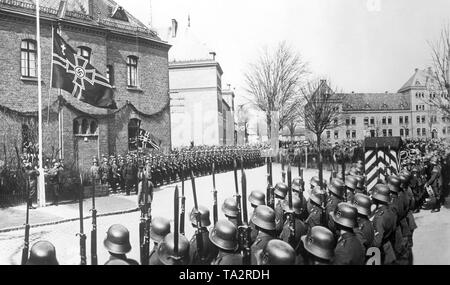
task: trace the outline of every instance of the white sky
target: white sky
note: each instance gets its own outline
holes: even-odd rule
[[[309,62],[311,70],[316,76],[331,79],[333,85],[346,92],[396,92],[409,78],[416,68],[424,69],[430,65],[430,50],[427,41],[437,39],[442,26],[450,22],[450,0],[444,0],[310,0],[116,0],[119,4],[146,24],[150,19],[150,4],[152,8],[153,26],[157,28],[169,26],[172,18],[176,18],[181,25],[185,26],[189,13],[191,18],[191,26],[197,36],[217,52],[217,58],[224,71],[223,86],[229,83],[236,87],[238,96],[244,86],[243,74],[250,62],[255,59],[263,46],[273,47],[284,40],[302,55],[305,60]]]

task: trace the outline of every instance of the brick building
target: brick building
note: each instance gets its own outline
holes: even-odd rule
[[[194,35],[190,22],[182,29],[176,20],[172,20],[172,26],[166,29],[161,29],[161,35],[166,35],[166,39],[172,46],[169,55],[169,74],[170,82],[172,142],[173,147],[189,146],[192,142],[196,145],[234,145],[235,139],[234,116],[233,112],[234,100],[234,93],[226,92],[224,97],[222,82],[223,71],[216,57],[216,53]]]
[[[440,91],[438,84],[433,78],[431,69],[423,70],[416,69],[410,79],[401,87],[397,93],[343,93],[335,94],[341,113],[341,122],[337,122],[337,127],[326,131],[323,135],[325,140],[333,143],[345,140],[362,140],[366,137],[386,137],[397,136],[405,139],[442,138],[450,138],[450,118],[446,118],[439,110],[429,104],[428,100],[434,96],[448,96],[446,91]]]
[[[43,101],[44,141],[44,156],[60,157],[64,159],[66,166],[85,169],[91,165],[92,157],[104,154],[123,154],[135,147],[130,141],[141,128],[150,132],[164,150],[171,147],[170,130],[168,52],[170,45],[163,41],[151,30],[111,0],[41,0],[42,97]],[[35,6],[33,0],[0,0],[0,57],[3,71],[0,77],[0,145],[6,144],[7,158],[15,156],[14,146],[20,146],[27,141],[36,141],[38,101],[36,63],[36,35]],[[62,37],[104,75],[108,77],[114,90],[114,98],[118,106],[118,110],[108,110],[96,108],[77,100],[68,93],[51,88],[50,82],[52,50],[52,26],[60,28]]]

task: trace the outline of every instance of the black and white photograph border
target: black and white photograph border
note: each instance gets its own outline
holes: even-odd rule
[[[450,265],[449,227],[450,153],[450,1],[400,0],[259,0],[228,1],[219,0],[0,0],[0,49],[2,70],[0,78],[0,265],[173,265],[186,267],[174,275],[178,280],[270,280],[278,265]],[[204,269],[210,265],[221,265],[221,271]],[[192,265],[202,265],[204,270],[187,269]]]

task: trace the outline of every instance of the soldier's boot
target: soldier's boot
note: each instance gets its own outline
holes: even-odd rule
[[[440,198],[438,196],[436,199],[435,207],[430,211],[433,213],[440,212],[441,204]]]

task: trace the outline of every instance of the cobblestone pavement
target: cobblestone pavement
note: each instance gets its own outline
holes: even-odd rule
[[[445,208],[440,213],[432,214],[428,211],[423,211],[416,215],[419,228],[415,231],[414,244],[415,264],[450,264],[450,249],[445,243],[450,235],[449,219],[445,219],[449,214],[449,209]],[[70,265],[79,263],[79,239],[76,235],[79,230],[79,221],[54,225],[32,228],[30,234],[30,244],[43,239],[51,241],[57,248],[57,256],[61,264]],[[125,225],[130,231],[132,250],[128,256],[133,259],[139,260],[139,245],[138,226],[141,212],[133,212],[126,214],[102,217],[98,219],[98,260],[100,265],[107,261],[108,255],[102,244],[107,230],[111,225],[117,223]],[[19,264],[23,245],[23,230],[0,233],[0,264]],[[155,192],[151,215],[169,218],[173,224],[173,190],[176,185],[168,185]],[[102,213],[121,211],[128,209],[136,208],[136,196],[114,196],[109,198],[103,198],[98,205],[103,208]],[[216,175],[216,185],[218,189],[219,219],[223,218],[220,207],[225,199],[235,194],[233,172]],[[199,203],[210,208],[212,217],[212,180],[209,176],[196,179]],[[260,190],[265,192],[266,184],[265,167],[255,169],[246,170],[248,194],[253,190]],[[72,217],[77,217],[77,204],[60,206],[56,211],[54,207],[45,208],[49,217],[58,219]],[[185,185],[186,207],[186,235],[189,239],[193,235],[193,230],[188,220],[189,213],[193,206],[191,182],[187,181]],[[84,220],[85,232],[87,236],[87,251],[88,263],[90,260],[90,239],[91,219]],[[281,174],[280,165],[274,165],[274,181],[281,181]],[[304,176],[306,181],[317,174],[317,170],[306,170]],[[90,201],[86,200],[84,205],[85,215],[89,215]],[[328,180],[330,172],[324,171],[324,177]],[[297,176],[297,168],[293,168],[293,177]],[[240,172],[238,176],[240,182]]]

